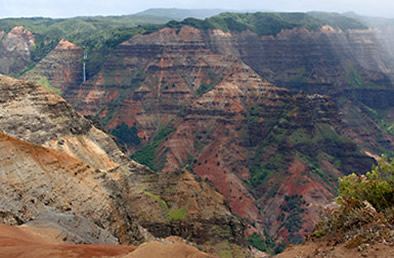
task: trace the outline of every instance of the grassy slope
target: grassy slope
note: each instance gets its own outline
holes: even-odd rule
[[[192,26],[203,30],[214,29],[220,29],[224,31],[242,31],[249,30],[255,32],[259,35],[274,35],[278,33],[283,29],[301,28],[305,28],[309,30],[319,30],[323,25],[327,24],[335,28],[339,28],[343,30],[354,29],[363,29],[368,28],[360,22],[348,17],[333,13],[259,13],[223,13],[213,17],[204,20],[200,20],[193,18],[188,18],[181,22],[170,22],[167,26],[178,27],[186,25]]]

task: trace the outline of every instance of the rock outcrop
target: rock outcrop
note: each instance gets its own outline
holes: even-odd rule
[[[173,235],[181,236],[212,252],[218,252],[224,248],[244,252],[247,245],[245,234],[245,223],[231,213],[222,196],[213,189],[208,183],[199,181],[187,171],[181,171],[171,174],[158,174],[126,157],[111,137],[98,129],[88,120],[81,116],[63,99],[47,89],[36,84],[0,76],[0,91],[1,101],[0,130],[1,174],[0,192],[7,193],[0,199],[0,214],[1,222],[9,224],[20,224],[31,220],[42,212],[60,212],[84,217],[101,228],[107,230],[123,244],[138,244],[156,237],[164,238]]]
[[[347,137],[356,141],[370,152],[380,153],[392,149],[394,144],[393,133],[387,133],[385,123],[389,124],[393,122],[391,116],[382,117],[381,114],[391,113],[394,94],[393,82],[394,78],[394,63],[391,47],[389,43],[392,38],[389,33],[377,29],[341,31],[323,28],[319,31],[310,31],[303,29],[284,30],[275,36],[259,36],[255,33],[246,31],[242,32],[220,33],[220,31],[211,31],[207,37],[208,43],[212,52],[227,55],[237,56],[261,76],[278,86],[287,88],[294,92],[302,91],[307,93],[331,95],[345,117],[343,129]],[[357,118],[357,112],[362,114]],[[360,132],[359,128],[366,128]]]
[[[332,200],[338,176],[355,171],[367,171],[374,161],[361,152],[356,145],[343,137],[341,118],[336,104],[330,96],[315,94],[293,94],[288,90],[276,87],[262,78],[252,69],[233,54],[228,52],[222,53],[212,47],[213,36],[192,27],[183,27],[179,29],[167,28],[145,36],[136,36],[120,45],[110,56],[99,74],[81,87],[69,87],[63,95],[82,113],[99,117],[107,129],[118,135],[135,135],[126,139],[120,138],[136,160],[157,170],[172,171],[186,164],[203,179],[210,180],[229,202],[233,212],[250,220],[261,231],[269,225],[269,233],[281,239],[297,239],[310,230],[319,212],[308,204],[323,204]],[[304,217],[291,215],[294,211],[286,210],[287,198],[297,198],[297,210]],[[219,41],[216,46],[234,48]],[[217,32],[222,37],[231,37],[231,34]]]
[[[32,220],[23,225],[33,228],[41,229],[46,230],[51,229],[55,229],[60,232],[55,238],[60,239],[63,241],[75,244],[117,244],[119,243],[118,239],[117,239],[108,232],[100,228],[86,218],[77,216],[70,214],[66,214],[51,212],[45,212],[40,214]]]
[[[83,67],[82,60],[84,52],[83,49],[70,42],[62,39],[55,48],[32,69],[26,73],[20,78],[36,82],[60,94],[68,87],[81,84],[83,80]]]
[[[65,153],[38,146],[1,134],[0,148],[2,153],[1,165],[2,163],[0,189],[3,194],[0,205],[1,215],[1,222],[9,224],[20,224],[29,221],[42,212],[50,211],[61,212],[66,212],[85,217],[101,227],[107,230],[120,239],[122,243],[142,243],[144,239],[136,223],[128,216],[132,213],[125,197],[121,195],[122,191],[119,187],[104,170],[94,169],[87,164]]]
[[[31,63],[31,54],[32,50],[35,45],[35,38],[32,33],[21,26],[16,26],[11,31],[7,32],[0,30],[0,74],[16,74],[22,71],[27,65]]]

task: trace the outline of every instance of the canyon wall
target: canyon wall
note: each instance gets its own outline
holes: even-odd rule
[[[124,244],[137,244],[157,238],[163,238],[173,235],[182,237],[213,253],[222,251],[246,253],[245,222],[232,214],[224,198],[209,183],[205,182],[186,171],[179,170],[168,174],[157,174],[146,167],[131,160],[121,151],[111,136],[96,128],[91,121],[81,116],[62,98],[41,86],[30,82],[17,80],[4,76],[0,76],[0,125],[1,179],[0,190],[4,195],[0,202],[0,222],[14,225],[28,222],[43,212],[54,212],[70,214],[84,217],[109,232]]]

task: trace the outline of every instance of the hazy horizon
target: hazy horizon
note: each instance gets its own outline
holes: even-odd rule
[[[281,12],[303,12],[314,11],[335,12],[342,13],[351,11],[361,15],[376,16],[390,18],[394,18],[394,2],[387,0],[378,0],[374,1],[370,0],[334,0],[321,3],[313,0],[300,0],[296,2],[289,0],[261,1],[257,3],[251,0],[230,0],[226,1],[218,0],[214,1],[210,0],[191,0],[187,1],[171,0],[147,0],[134,3],[124,0],[114,0],[110,1],[104,0],[72,0],[64,1],[42,0],[0,0],[0,18],[15,17],[40,17],[65,18],[78,16],[117,15],[124,15],[133,14],[152,8],[204,9],[221,9],[242,11],[245,10],[267,10]]]

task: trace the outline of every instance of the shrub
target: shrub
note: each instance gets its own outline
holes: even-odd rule
[[[362,201],[368,201],[376,210],[381,212],[388,208],[393,207],[394,201],[394,158],[389,161],[384,157],[379,161],[378,166],[374,166],[373,170],[365,175],[367,176],[353,174],[339,180],[339,196],[345,198],[349,198],[359,207]],[[337,200],[341,205],[341,198]]]
[[[249,245],[254,247],[259,250],[265,252],[267,251],[267,249],[265,245],[264,241],[261,237],[260,235],[255,232],[250,236],[248,238],[248,243]]]
[[[394,219],[394,201],[393,197],[394,191],[393,177],[394,173],[394,159],[387,160],[384,156],[373,169],[365,175],[357,175],[353,174],[340,179],[339,190],[339,196],[336,200],[336,205],[330,208],[326,208],[323,215],[324,219],[316,225],[314,233],[310,236],[312,239],[324,237],[329,238],[335,238],[338,243],[344,243],[349,248],[360,246],[365,243],[382,242],[392,242],[394,239],[392,232]]]
[[[134,123],[132,127],[129,128],[128,125],[123,122],[122,123],[122,124],[117,127],[113,130],[111,132],[112,135],[116,136],[120,143],[125,144],[129,146],[135,146],[140,144],[140,139],[138,136],[138,130],[135,123]]]

